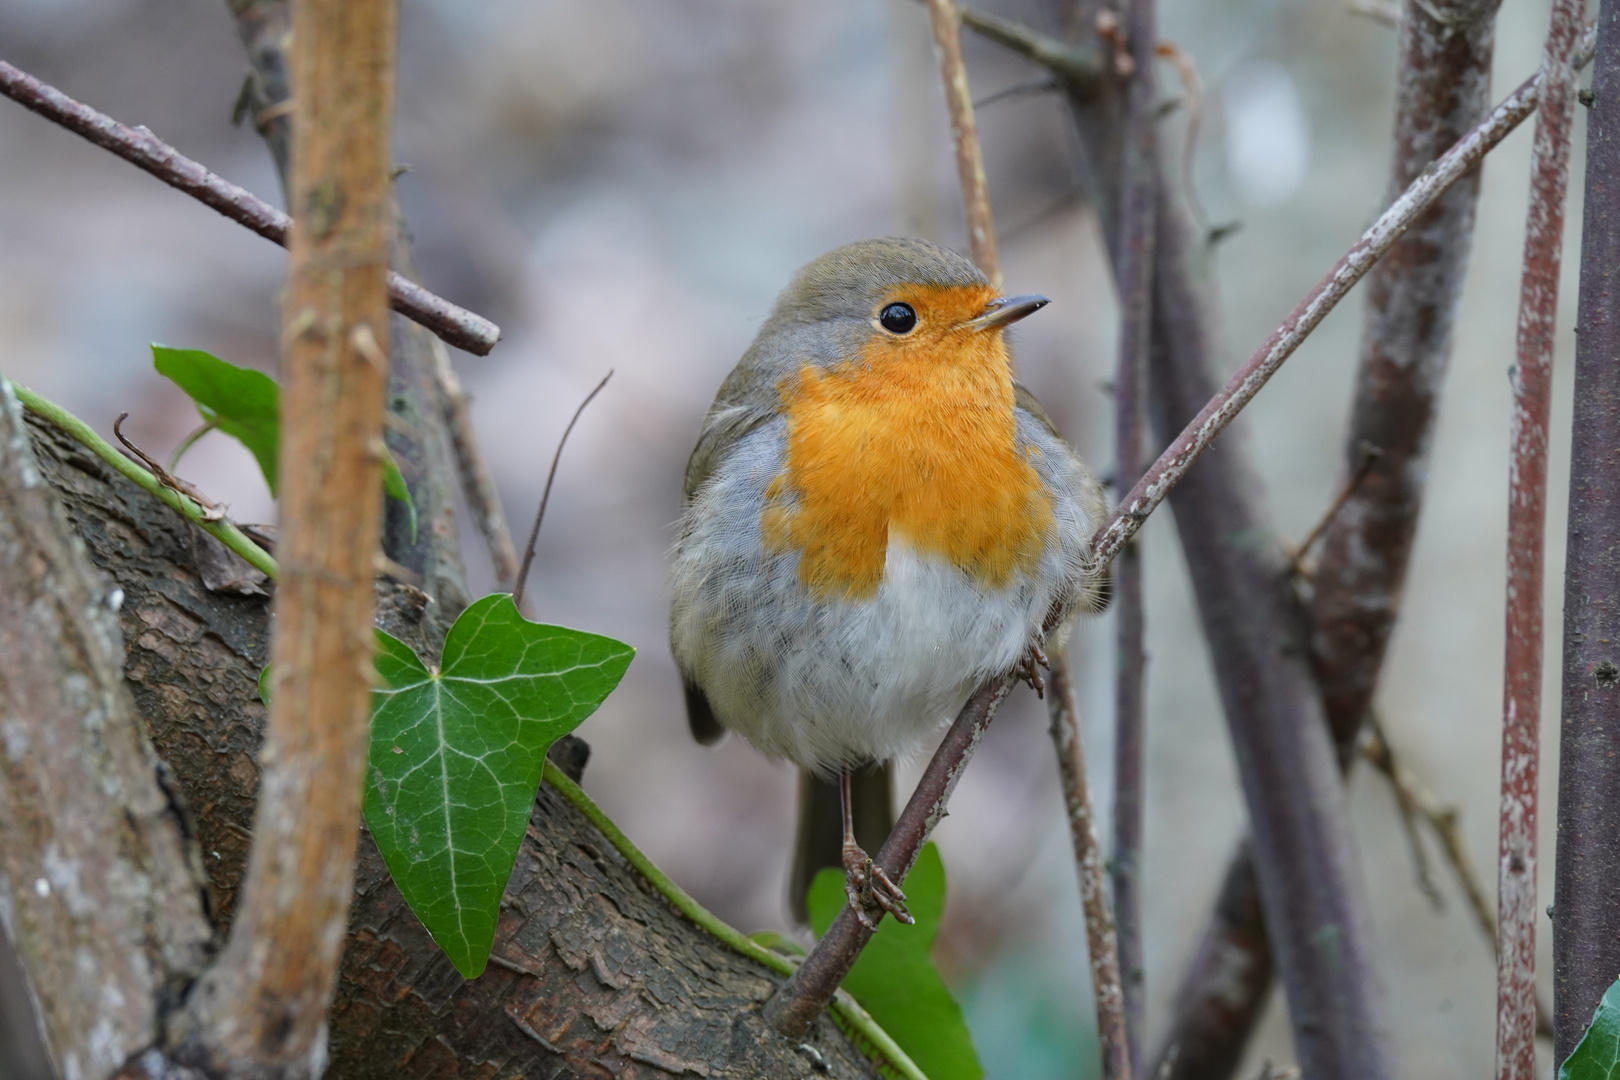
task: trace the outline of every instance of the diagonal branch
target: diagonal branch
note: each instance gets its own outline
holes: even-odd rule
[[[183,155],[142,127],[130,128],[0,60],[0,93],[38,114],[100,146],[267,239],[286,248],[291,224],[290,216]],[[389,301],[392,308],[433,332],[448,343],[478,355],[487,355],[502,336],[498,325],[449,302],[397,273],[390,272],[387,280]]]
[[[1101,563],[1111,561],[1207,448],[1314,329],[1395,242],[1459,180],[1479,165],[1485,156],[1535,110],[1543,77],[1540,73],[1525,82],[1491,112],[1487,118],[1424,171],[1363,234],[1227,382],[1191,420],[1124,499],[1112,518],[1094,539],[1093,553]]]

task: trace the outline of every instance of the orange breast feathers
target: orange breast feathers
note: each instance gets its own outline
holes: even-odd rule
[[[807,365],[780,387],[789,430],[786,466],[769,487],[762,526],[770,550],[801,550],[800,578],[814,596],[859,599],[876,595],[891,537],[945,559],[988,588],[1005,586],[1015,573],[1033,570],[1044,550],[1053,520],[1052,504],[1029,460],[1017,445],[1011,367],[1000,330],[961,329],[995,295],[987,288],[909,288],[895,294],[918,309],[919,323],[915,333],[899,338],[879,331],[859,356],[827,370]]]

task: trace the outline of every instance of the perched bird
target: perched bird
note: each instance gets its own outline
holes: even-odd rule
[[[892,825],[891,764],[939,729],[990,678],[1021,668],[1036,682],[1042,647],[1062,647],[1071,615],[1096,605],[1104,578],[1088,554],[1088,541],[1105,516],[1100,487],[1028,391],[1014,380],[1003,330],[1047,304],[1042,296],[998,297],[981,270],[956,253],[918,239],[875,239],[843,245],[797,272],[709,409],[685,472],[685,502],[672,575],[671,639],[694,736],[705,745],[734,730],[770,757],[789,759],[802,769],[800,823],[791,899],[801,918],[809,878],[824,864],[844,867],[850,904],[869,925],[885,910],[909,922],[902,892],[862,850],[880,845]]]

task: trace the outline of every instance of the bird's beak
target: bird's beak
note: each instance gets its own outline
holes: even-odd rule
[[[992,300],[980,315],[962,324],[961,328],[976,331],[1000,329],[1012,324],[1039,310],[1050,302],[1048,298],[1038,295],[1023,295]]]

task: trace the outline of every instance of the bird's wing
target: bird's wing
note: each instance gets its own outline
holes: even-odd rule
[[[1014,380],[1015,408],[1022,409],[1032,415],[1052,436],[1063,439],[1049,415],[1030,390],[1020,382]]]
[[[776,409],[748,404],[730,404],[717,400],[705,419],[696,444],[689,458],[684,474],[683,497],[690,501],[717,467],[729,449],[740,439],[777,415]]]

